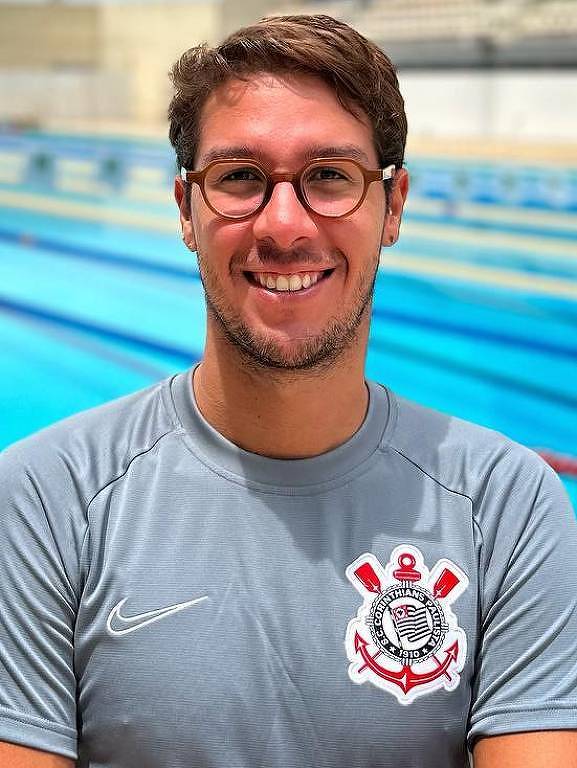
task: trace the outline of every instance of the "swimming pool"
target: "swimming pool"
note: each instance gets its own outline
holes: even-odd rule
[[[0,340],[2,355],[0,448],[62,417],[140,388],[188,366],[201,355],[205,327],[202,289],[193,256],[180,243],[177,212],[171,200],[172,159],[165,143],[35,134],[0,136]],[[414,178],[414,195],[408,207],[399,244],[384,251],[375,293],[374,316],[367,365],[368,375],[407,397],[502,431],[528,446],[568,456],[576,455],[577,413],[577,169],[556,168],[409,158],[408,166]],[[577,504],[577,481],[569,470],[562,478]]]

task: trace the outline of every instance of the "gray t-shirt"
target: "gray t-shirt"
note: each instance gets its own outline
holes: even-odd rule
[[[0,457],[0,739],[76,758],[82,768],[324,768],[377,766],[455,768],[467,765],[467,749],[478,736],[530,730],[577,728],[577,533],[573,512],[558,478],[534,453],[493,432],[403,400],[371,382],[369,411],[359,431],[342,447],[308,460],[276,460],[248,453],[231,444],[205,422],[193,402],[190,370],[135,394],[65,420],[7,449]]]

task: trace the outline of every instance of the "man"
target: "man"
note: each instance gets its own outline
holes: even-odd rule
[[[406,121],[393,67],[383,53],[351,29],[326,16],[271,18],[233,35],[217,49],[193,48],[175,65],[170,134],[181,169],[175,185],[184,242],[197,256],[206,295],[208,326],[202,364],[143,392],[74,417],[7,450],[3,459],[2,632],[0,652],[0,755],[5,765],[63,768],[72,765],[128,768],[421,766],[450,768],[467,764],[467,744],[479,768],[577,766],[577,739],[577,541],[574,517],[557,478],[537,456],[495,433],[409,403],[363,377],[371,301],[380,248],[396,241],[408,184],[403,162]]]

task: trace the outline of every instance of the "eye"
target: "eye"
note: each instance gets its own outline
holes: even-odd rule
[[[218,183],[237,182],[262,182],[262,176],[256,169],[249,167],[237,168],[229,170],[221,175],[218,180]]]
[[[310,170],[310,171],[307,175],[307,181],[311,182],[326,181],[346,181],[350,178],[340,168],[328,166],[317,166]]]

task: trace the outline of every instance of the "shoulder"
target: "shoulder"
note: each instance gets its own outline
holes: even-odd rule
[[[551,485],[562,496],[561,484],[555,473],[538,454],[501,433],[391,394],[393,426],[387,443],[387,447],[444,488],[470,498],[475,513],[482,514],[489,496],[504,502],[516,498],[513,489],[523,487],[526,499]]]
[[[109,402],[101,406],[73,415],[13,444],[0,453],[0,485],[16,494],[26,485],[29,493],[31,486],[37,492],[44,491],[50,495],[60,492],[65,500],[70,495],[77,497],[78,502],[86,504],[95,493],[124,469],[134,457],[148,450],[165,436],[178,430],[179,426],[170,398],[170,378],[133,394]]]

